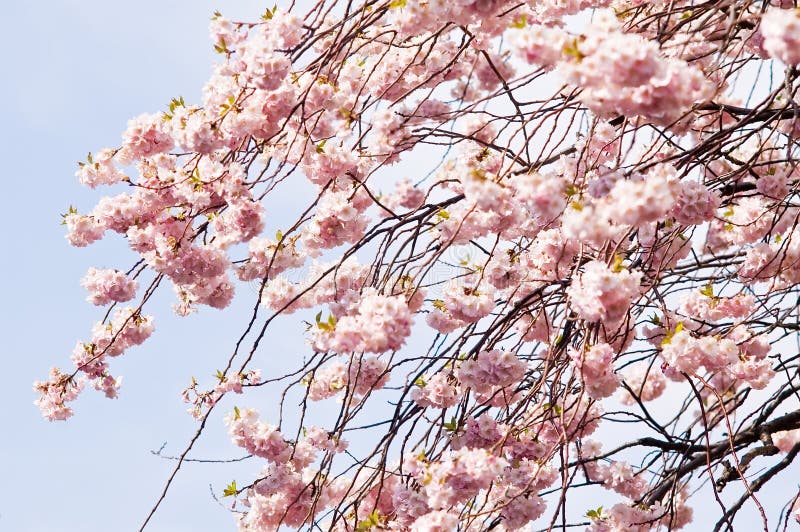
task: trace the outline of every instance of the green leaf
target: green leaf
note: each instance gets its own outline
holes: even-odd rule
[[[626,269],[624,268],[623,263],[624,257],[620,254],[615,254],[612,269],[613,272],[618,273]]]
[[[215,377],[221,382],[225,382],[223,381],[227,380],[225,376],[220,370],[216,370]]]
[[[325,153],[324,148],[327,141],[327,139],[323,139],[320,143],[317,144],[316,149],[316,153],[321,154]]]
[[[236,485],[236,481],[234,480],[224,489],[223,493],[223,497],[234,496],[238,494],[237,486]]]
[[[511,27],[513,28],[522,29],[526,27],[527,25],[527,18],[525,14],[524,14],[515,19],[513,23],[512,21]]]
[[[392,9],[402,8],[406,6],[407,4],[407,0],[392,0],[389,4],[389,8]]]
[[[369,530],[382,524],[382,518],[378,510],[376,509],[364,520],[360,521],[357,525],[356,532],[365,532]]]
[[[234,420],[239,420],[241,417],[240,411],[237,406],[234,406]]]
[[[218,53],[222,54],[223,53],[229,53],[229,51],[226,44],[223,40],[220,40],[219,43],[214,45],[214,50]]]
[[[675,326],[674,331],[669,331],[666,335],[664,339],[662,340],[661,345],[662,346],[669,344],[674,336],[676,334],[684,330],[684,325],[682,321]]]
[[[418,387],[420,388],[424,388],[427,384],[424,378],[422,377],[418,377],[414,382],[413,384]]]
[[[456,416],[452,416],[450,421],[443,424],[443,428],[448,431],[451,432],[456,432],[458,428],[458,423],[455,417]]]
[[[579,39],[573,39],[571,43],[565,45],[562,51],[563,54],[574,58],[578,62],[582,61],[585,56],[578,48]]]
[[[702,289],[700,291],[701,294],[707,297],[712,298],[714,297],[713,286],[710,282]]]
[[[170,113],[174,113],[175,110],[179,107],[185,107],[185,103],[183,97],[181,96],[178,98],[172,98],[169,104],[169,109]]]
[[[598,519],[602,518],[602,513],[603,507],[601,506],[596,509],[589,510],[585,515],[587,517],[591,519]]]
[[[320,311],[315,317],[316,324],[319,329],[325,331],[332,331],[335,329],[337,321],[334,315],[332,313],[324,322],[322,319],[322,311]]]
[[[71,204],[68,208],[68,212],[67,213],[63,213],[61,214],[62,220],[61,225],[67,225],[67,220],[66,222],[67,217],[74,214],[78,214],[78,211]]]

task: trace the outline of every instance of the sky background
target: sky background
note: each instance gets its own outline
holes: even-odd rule
[[[204,312],[181,320],[169,313],[170,290],[155,306],[156,332],[146,344],[113,361],[112,368],[124,378],[120,399],[111,402],[89,389],[75,405],[76,415],[67,423],[44,422],[31,402],[37,397],[31,387],[34,380],[46,378],[50,366],[66,367],[76,340],[85,339],[102,311],[86,302],[79,280],[90,266],[127,268],[134,258],[117,236],[85,249],[72,248],[66,242],[59,215],[71,204],[86,212],[104,192],[82,188],[74,176],[77,161],[85,159],[87,152],[118,144],[128,119],[141,113],[162,111],[173,96],[183,95],[188,103],[197,101],[215,56],[206,33],[213,10],[222,9],[228,18],[255,19],[263,9],[262,2],[235,0],[214,3],[206,0],[117,2],[52,0],[47,2],[2,2],[4,34],[2,83],[0,89],[4,120],[0,133],[0,154],[6,165],[3,178],[8,185],[2,211],[7,241],[2,253],[3,303],[0,308],[4,368],[0,418],[0,531],[84,532],[138,529],[169,473],[170,462],[149,454],[166,442],[165,453],[178,453],[196,426],[178,395],[193,373],[212,373],[231,350],[230,338],[239,328],[233,313]],[[231,530],[232,517],[211,499],[209,483],[220,493],[236,470],[235,466],[188,466],[149,529],[155,531]],[[199,450],[206,458],[239,456],[219,423]]]
[[[263,2],[236,0],[214,3],[204,0],[176,2],[145,0],[130,2],[52,0],[46,3],[4,2],[4,72],[0,95],[6,119],[0,131],[0,154],[5,165],[6,200],[0,215],[8,241],[0,262],[5,291],[0,311],[4,367],[0,406],[0,531],[88,532],[138,529],[168,477],[172,463],[150,453],[164,445],[164,454],[178,454],[197,426],[178,396],[193,374],[208,379],[231,351],[231,339],[240,332],[242,318],[249,310],[252,298],[238,298],[235,306],[222,314],[207,308],[189,318],[177,318],[168,310],[173,297],[169,288],[152,304],[157,332],[142,346],[111,362],[114,373],[125,377],[119,400],[110,401],[89,389],[75,405],[76,415],[67,423],[46,423],[33,405],[32,381],[46,378],[49,366],[67,367],[74,342],[86,338],[102,311],[86,302],[79,280],[90,266],[127,268],[134,260],[120,237],[111,236],[87,249],[72,248],[66,242],[60,216],[72,203],[82,212],[90,210],[103,193],[81,187],[74,176],[77,161],[102,148],[117,145],[128,119],[141,113],[162,111],[172,97],[183,96],[189,104],[195,102],[216,58],[206,33],[210,15],[218,8],[230,19],[256,19],[266,6]],[[254,464],[220,465],[186,464],[148,531],[213,531],[233,529],[230,513],[212,500],[211,487],[218,495],[233,478],[252,477]],[[232,458],[240,455],[227,438],[219,413],[212,420],[194,455],[203,458]],[[300,333],[270,337],[263,364],[277,370],[291,366],[303,345]],[[301,186],[276,191],[277,203],[291,209],[305,190]],[[788,497],[779,484],[765,493]],[[697,518],[710,517],[700,506]],[[579,501],[595,508],[598,501]],[[297,319],[285,323],[297,328]]]

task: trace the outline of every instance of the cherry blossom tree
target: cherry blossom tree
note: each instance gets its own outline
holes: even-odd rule
[[[219,60],[197,103],[175,97],[164,109],[130,119],[119,145],[91,153],[75,173],[83,185],[114,190],[87,213],[71,208],[63,217],[69,243],[82,248],[104,237],[125,239],[138,259],[117,269],[90,269],[82,281],[102,318],[71,353],[72,365],[35,384],[40,410],[50,421],[70,418],[73,401],[88,388],[116,398],[121,386],[112,361],[154,334],[154,293],[172,288],[176,314],[225,312],[234,297],[248,298],[252,308],[214,380],[192,378],[182,397],[198,424],[141,528],[146,528],[199,437],[226,428],[233,444],[247,451],[252,475],[219,490],[239,529],[470,531],[536,529],[612,531],[677,530],[705,520],[709,530],[787,529],[800,515],[794,463],[800,449],[799,307],[800,257],[800,175],[796,167],[800,129],[800,12],[792,2],[729,1],[547,0],[508,3],[501,0],[320,0],[311,7],[269,8],[258,21],[232,21],[215,12],[209,31]],[[276,371],[267,353],[271,337],[305,335],[305,352],[292,354],[293,372]],[[312,190],[289,220],[276,220],[276,191],[301,185]],[[780,500],[762,501],[762,488],[783,481]],[[214,409],[227,411],[227,427],[206,423]],[[265,387],[280,392],[280,405],[258,400]],[[317,420],[313,412],[324,407],[337,414]],[[275,321],[291,314],[294,331]]]

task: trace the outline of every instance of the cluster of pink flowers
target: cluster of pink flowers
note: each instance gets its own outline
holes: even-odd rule
[[[246,281],[269,278],[273,279],[278,275],[288,269],[301,267],[305,261],[305,256],[297,250],[295,244],[296,238],[281,239],[277,241],[267,238],[252,238],[249,243],[249,256],[247,262],[237,271],[237,275],[241,280]]]
[[[43,416],[49,420],[65,420],[73,415],[73,410],[67,404],[77,398],[85,384],[85,380],[77,379],[63,373],[56,368],[51,368],[48,381],[35,381],[34,388],[41,396],[34,402],[41,411]]]
[[[413,532],[448,532],[457,528],[458,522],[458,516],[454,515],[451,511],[445,510],[440,510],[427,513],[415,520],[411,525],[409,530]]]
[[[276,463],[282,463],[288,461],[292,455],[292,448],[283,435],[276,427],[259,421],[257,412],[252,409],[246,408],[241,410],[237,409],[234,415],[229,414],[226,421],[232,441],[236,445],[243,448],[249,453]]]
[[[761,18],[760,31],[763,36],[763,47],[770,56],[778,59],[788,65],[795,65],[800,64],[800,13],[795,9],[782,9],[773,7],[768,9]]]
[[[492,350],[479,352],[476,358],[462,361],[456,369],[456,375],[462,387],[471,389],[477,394],[484,397],[490,396],[499,390],[512,386],[521,381],[525,374],[527,367],[525,362],[510,351],[494,349]]]
[[[346,191],[324,194],[319,202],[317,211],[311,221],[306,227],[301,239],[308,253],[313,256],[322,250],[332,248],[347,242],[355,242],[364,234],[367,224],[367,219],[359,209],[359,203],[354,203]]]
[[[118,168],[114,160],[115,151],[108,149],[104,149],[93,155],[89,153],[89,160],[85,163],[83,162],[79,163],[79,170],[75,173],[82,185],[94,188],[100,185],[112,185],[119,182],[129,180],[123,171]]]
[[[598,12],[595,16],[595,23],[585,37],[574,39],[564,52],[573,59],[560,64],[560,69],[567,80],[582,89],[581,100],[593,111],[602,117],[620,114],[627,116],[642,116],[656,124],[670,125],[690,110],[693,104],[705,101],[714,95],[715,88],[699,69],[688,65],[683,60],[664,57],[656,43],[639,36],[619,31],[614,13]]]
[[[606,511],[602,512],[599,516],[592,518],[592,522],[587,531],[592,532],[619,532],[623,531],[636,532],[649,532],[661,526],[665,526],[672,530],[680,530],[692,521],[693,513],[691,508],[682,504],[676,508],[667,508],[659,503],[644,508],[638,505],[618,503]]]
[[[681,374],[693,375],[702,367],[709,371],[716,371],[744,382],[756,389],[763,389],[775,375],[771,361],[766,357],[770,350],[769,344],[761,337],[753,337],[744,326],[736,326],[725,338],[703,335],[696,337],[688,330],[684,329],[681,321],[675,332],[669,334],[662,342],[661,354],[667,364],[664,370],[667,377],[678,380],[682,378]]]
[[[169,152],[174,146],[174,142],[168,131],[165,131],[164,122],[160,115],[143,114],[128,121],[128,128],[123,134],[122,159],[128,161],[136,160],[155,155]]]
[[[87,299],[92,304],[101,306],[106,305],[112,302],[125,302],[131,300],[135,295],[138,286],[137,282],[131,279],[124,273],[117,270],[90,268],[81,283],[89,292]]]
[[[624,374],[623,379],[631,390],[640,401],[645,402],[654,400],[660,397],[666,388],[666,381],[662,373],[658,368],[654,368],[648,371],[644,368],[640,367],[632,371],[629,371]],[[636,399],[629,392],[624,392],[620,399],[623,404],[632,405],[636,403]]]
[[[448,408],[456,405],[460,396],[460,392],[458,387],[447,374],[438,373],[428,378],[423,378],[411,392],[411,399],[419,405],[423,407]]]
[[[584,351],[570,349],[569,354],[571,360],[582,380],[587,394],[594,399],[600,399],[611,396],[619,387],[620,381],[613,368],[615,353],[612,347],[604,342],[595,345]]]
[[[212,390],[202,390],[197,380],[193,377],[189,386],[184,389],[181,393],[184,402],[192,405],[187,411],[196,419],[201,419],[208,411],[214,405],[226,394],[231,392],[242,395],[245,386],[253,386],[261,382],[261,370],[252,370],[242,373],[237,373],[230,375],[225,375],[218,371],[216,377],[218,381]]]
[[[406,461],[409,473],[422,484],[427,500],[427,505],[433,509],[448,509],[475,496],[482,490],[488,489],[493,481],[498,477],[507,465],[507,461],[483,449],[471,449],[466,447],[456,451],[448,451],[436,461],[421,462],[415,458]]]
[[[749,316],[754,309],[755,299],[752,295],[744,293],[731,297],[713,296],[713,289],[710,284],[706,289],[693,291],[684,297],[681,306],[681,312],[690,317],[700,320],[712,322],[720,321],[727,318],[740,321]]]
[[[453,449],[457,450],[463,447],[490,449],[502,439],[506,429],[503,425],[496,422],[492,417],[487,414],[483,414],[475,418],[468,418],[465,425],[458,433],[453,436],[451,445]]]
[[[604,263],[595,260],[585,264],[583,273],[574,282],[567,291],[571,301],[571,306],[579,317],[587,321],[602,321],[612,327],[619,324],[627,315],[632,302],[643,292],[640,286],[642,277],[641,272],[622,269],[615,271]]]
[[[349,387],[353,396],[363,396],[386,385],[390,378],[390,373],[386,362],[372,356],[364,357],[353,356],[349,363],[335,362],[314,372],[308,383],[308,398],[313,401],[319,401],[333,396]]]
[[[662,219],[672,208],[675,202],[675,190],[678,184],[674,168],[668,165],[661,164],[638,181],[620,179],[613,185],[603,206],[608,218],[617,224],[637,226]]]
[[[225,418],[233,442],[255,456],[263,458],[269,462],[260,479],[246,491],[243,502],[251,510],[240,516],[240,529],[257,532],[277,530],[282,525],[299,527],[315,514],[322,511],[330,504],[342,500],[345,488],[345,482],[315,479],[315,472],[310,466],[316,458],[319,451],[334,454],[344,451],[348,445],[345,441],[337,439],[318,427],[311,427],[304,431],[304,437],[296,441],[288,440],[276,427],[259,421],[256,410],[237,408]],[[315,502],[314,493],[323,495]]]
[[[98,390],[103,392],[108,398],[116,398],[122,380],[109,375],[107,358],[121,355],[129,348],[143,343],[152,333],[154,329],[151,317],[143,316],[136,310],[129,308],[121,308],[116,311],[107,322],[94,325],[91,341],[87,343],[77,342],[71,358],[76,369],[74,374],[68,375],[56,369],[51,369],[49,381],[36,381],[34,388],[42,395],[36,402],[45,417],[51,420],[64,420],[72,415],[72,409],[65,404],[77,399],[87,380]],[[82,373],[83,377],[75,377],[77,373]]]
[[[701,183],[687,179],[680,180],[679,190],[671,214],[677,222],[686,225],[698,225],[712,219],[720,203],[720,198],[718,194],[710,190]]]
[[[486,284],[472,285],[466,284],[460,280],[451,280],[445,287],[443,291],[443,302],[445,310],[455,319],[467,323],[475,322],[486,316],[491,312],[495,305],[492,288]]]
[[[385,296],[372,289],[367,289],[352,308],[350,313],[318,325],[314,332],[313,343],[315,350],[322,352],[329,351],[339,353],[361,352],[382,353],[399,349],[403,346],[411,331],[412,317],[408,304],[402,296]]]

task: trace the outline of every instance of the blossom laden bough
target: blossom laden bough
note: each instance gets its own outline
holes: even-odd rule
[[[55,369],[34,385],[42,414],[51,421],[68,419],[80,394],[92,387],[111,399],[123,392],[112,363],[153,334],[159,291],[172,288],[174,313],[228,311],[237,297],[253,309],[212,379],[189,377],[181,396],[200,425],[188,454],[216,408],[225,410],[230,440],[248,453],[253,475],[220,489],[240,530],[258,532],[284,529],[464,531],[584,527],[594,532],[725,528],[751,518],[739,510],[751,504],[766,523],[777,510],[757,495],[762,486],[785,470],[799,453],[798,356],[785,339],[797,335],[800,250],[797,156],[798,19],[795,8],[752,1],[727,3],[592,1],[394,0],[347,5],[325,0],[303,14],[299,6],[269,8],[255,21],[233,21],[216,12],[208,29],[218,61],[197,102],[173,97],[162,110],[131,118],[118,146],[94,151],[79,166],[76,177],[86,187],[110,191],[89,211],[70,208],[63,217],[68,243],[81,248],[107,237],[125,240],[136,259],[131,267],[91,268],[82,281],[91,304],[108,307],[104,318],[73,348],[71,371]],[[291,334],[307,340],[303,352],[275,352],[274,347]],[[576,509],[570,501],[602,498],[612,503]],[[795,494],[783,514],[799,515]]]

